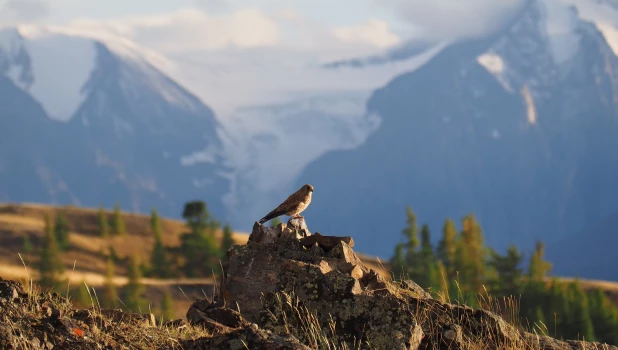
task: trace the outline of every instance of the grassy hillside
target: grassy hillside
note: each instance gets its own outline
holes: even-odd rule
[[[30,278],[37,279],[37,271],[35,265],[39,258],[36,249],[41,245],[44,234],[44,219],[46,214],[53,218],[61,209],[69,222],[70,232],[70,247],[62,256],[65,267],[65,278],[71,282],[73,287],[85,282],[91,287],[100,288],[104,284],[105,257],[110,245],[122,263],[116,265],[114,282],[119,286],[125,285],[128,263],[130,255],[137,255],[142,262],[149,262],[154,240],[150,227],[150,217],[146,215],[127,213],[122,213],[128,234],[124,237],[113,236],[106,239],[99,236],[97,221],[98,210],[70,206],[58,207],[36,204],[0,204],[0,276],[6,279],[21,279]],[[173,297],[177,317],[183,317],[191,302],[198,298],[203,298],[204,294],[211,294],[214,280],[210,278],[200,278],[194,279],[182,278],[165,280],[159,279],[145,278],[141,281],[146,285],[148,299],[158,303],[165,291],[169,291]],[[180,235],[187,230],[184,222],[179,220],[161,219],[164,245],[172,251],[180,246]],[[387,275],[377,259],[361,256],[364,263],[382,274]],[[246,233],[234,232],[233,237],[236,244],[245,244],[250,236]],[[27,235],[30,239],[35,251],[30,254],[24,252],[24,239]],[[219,240],[223,236],[220,230],[216,235]],[[111,209],[107,217],[111,220]]]
[[[129,257],[135,253],[144,263],[149,261],[154,241],[150,228],[150,217],[142,214],[122,213],[128,233],[125,237],[114,236],[104,239],[99,236],[97,221],[97,209],[75,207],[71,206],[59,207],[36,204],[0,204],[0,276],[6,279],[37,279],[37,272],[34,264],[39,260],[36,248],[40,246],[44,233],[44,219],[46,214],[54,217],[59,210],[63,211],[68,220],[70,229],[70,248],[62,255],[65,268],[65,276],[74,287],[84,282],[92,287],[101,288],[104,282],[105,256],[109,245],[113,247],[119,259],[125,263],[117,264],[115,282],[119,286],[125,285]],[[176,317],[183,317],[191,302],[198,298],[212,294],[213,278],[190,278],[162,279],[145,278],[141,281],[146,285],[146,295],[149,301],[159,302],[166,290],[173,295]],[[187,230],[184,222],[179,220],[161,219],[164,245],[172,251],[180,246],[180,235]],[[618,305],[618,283],[605,281],[580,280],[581,286],[585,289],[601,288]],[[377,271],[384,276],[389,276],[388,267],[377,259],[359,254],[365,265]],[[23,253],[24,236],[29,236],[35,249],[33,254]],[[234,232],[233,237],[236,244],[246,244],[249,234],[241,232]],[[220,239],[223,233],[219,231],[215,235]],[[111,220],[111,209],[108,214]],[[571,278],[563,278],[568,282]],[[22,262],[18,253],[23,257]]]

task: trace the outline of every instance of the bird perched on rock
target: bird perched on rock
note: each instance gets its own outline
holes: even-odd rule
[[[291,195],[275,209],[262,218],[258,223],[262,224],[274,218],[282,215],[291,216],[295,218],[302,218],[299,214],[307,208],[311,202],[314,187],[310,184],[306,184],[297,191]]]

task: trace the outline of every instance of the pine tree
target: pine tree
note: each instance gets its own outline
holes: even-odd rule
[[[410,206],[406,206],[406,218],[407,226],[402,230],[402,234],[406,240],[404,244],[405,250],[404,255],[406,270],[403,274],[414,280],[415,274],[418,267],[418,250],[419,246],[418,231],[418,227],[416,215]]]
[[[124,220],[120,207],[118,203],[116,203],[114,207],[112,221],[112,226],[114,234],[121,236],[125,236],[126,234],[126,229]]]
[[[418,232],[418,228],[416,215],[411,207],[407,205],[406,210],[406,215],[407,227],[403,229],[402,233],[407,241],[407,249],[408,253],[412,252],[416,252],[419,246]]]
[[[437,257],[444,265],[449,280],[456,278],[457,269],[456,264],[457,242],[457,231],[454,223],[451,219],[447,219],[443,228],[443,236],[437,248]]]
[[[141,310],[144,303],[143,296],[144,291],[144,287],[141,282],[142,275],[137,257],[133,255],[130,263],[128,277],[128,282],[125,286],[125,300],[126,298],[125,304],[128,310],[132,311],[137,312]]]
[[[484,281],[486,261],[486,251],[484,245],[484,240],[481,228],[474,214],[470,214],[462,219],[461,248],[461,253],[462,275],[461,273],[462,282],[468,291],[474,293],[481,293],[482,287]]]
[[[156,238],[154,244],[151,256],[151,275],[156,277],[163,278],[169,278],[171,275],[170,267],[165,248],[160,238]]]
[[[437,287],[439,282],[435,256],[431,240],[429,227],[426,224],[422,226],[421,233],[421,248],[418,257],[418,262],[419,264],[416,275],[413,279],[421,286],[425,288],[433,287]]]
[[[104,307],[112,309],[118,307],[118,294],[116,285],[114,281],[115,273],[115,265],[113,257],[111,255],[107,257],[106,266],[104,286],[104,291],[102,300]]]
[[[34,250],[32,242],[28,233],[25,233],[23,239],[22,247],[22,251],[26,254],[32,254]]]
[[[58,245],[61,250],[66,250],[69,246],[69,228],[68,221],[65,216],[63,211],[59,211],[56,217],[54,229],[54,234],[55,234]]]
[[[99,206],[98,217],[98,223],[99,235],[104,238],[108,238],[110,232],[108,218],[103,206]]]
[[[516,296],[519,291],[519,287],[523,271],[520,266],[523,259],[523,254],[519,252],[515,245],[510,245],[505,256],[502,256],[491,249],[491,258],[489,264],[496,271],[496,277],[492,287],[492,291],[496,296],[501,297]]]
[[[553,326],[554,334],[551,335],[557,338],[569,338],[568,331],[570,321],[571,307],[572,303],[569,297],[569,293],[562,283],[556,279],[553,279],[549,288],[547,300],[545,300],[538,298],[534,301],[539,305],[545,305],[549,311],[549,314],[546,313],[548,319],[553,320]],[[535,286],[540,285],[535,283],[530,285]],[[550,335],[552,330],[550,326]],[[529,292],[527,290],[524,295]]]
[[[186,260],[184,266],[185,274],[189,277],[210,276],[214,271],[218,271],[220,252],[217,242],[214,236],[215,231],[220,227],[220,223],[213,218],[208,211],[205,203],[200,201],[187,202],[183,211],[183,216],[190,231],[181,236],[181,250]]]
[[[40,285],[50,288],[60,281],[61,278],[64,271],[64,265],[63,265],[57,241],[55,236],[50,217],[46,214],[45,219],[45,236],[43,242],[43,246],[41,250],[41,255],[39,264],[40,280]]]
[[[226,257],[227,253],[228,250],[233,246],[235,242],[234,242],[232,230],[228,223],[226,224],[223,229],[223,235],[221,245],[221,252],[223,257]]]
[[[600,289],[596,289],[589,295],[590,313],[591,319],[594,326],[594,331],[598,342],[612,344],[618,344],[618,307],[610,302],[603,291]]]
[[[166,291],[164,294],[162,301],[161,306],[162,317],[164,322],[168,320],[170,320],[174,318],[174,304],[172,296],[170,292]]]
[[[569,296],[571,299],[571,309],[569,315],[569,319],[567,331],[568,331],[567,337],[574,339],[580,339],[588,341],[594,341],[595,339],[594,330],[587,297],[583,291],[577,279],[574,283],[569,284],[568,291],[569,289]]]
[[[395,248],[395,252],[393,256],[390,261],[391,270],[392,268],[393,279],[398,280],[406,279],[407,278],[406,274],[408,269],[405,259],[404,251],[405,247],[403,243],[398,243]]]
[[[537,241],[535,248],[530,260],[528,272],[528,277],[530,281],[535,282],[542,283],[547,276],[552,267],[552,264],[544,260],[544,243]]]
[[[163,236],[163,232],[161,223],[160,218],[156,209],[154,208],[151,210],[150,225],[152,233],[155,238],[155,240],[162,240]]]

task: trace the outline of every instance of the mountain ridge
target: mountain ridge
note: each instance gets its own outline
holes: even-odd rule
[[[419,69],[399,76],[374,93],[366,108],[382,117],[381,127],[358,149],[330,153],[308,166],[295,185],[308,182],[315,186],[314,205],[306,211],[320,231],[356,234],[358,248],[382,256],[390,256],[399,232],[405,223],[404,208],[409,204],[417,211],[419,222],[430,224],[437,242],[444,220],[448,217],[457,220],[470,212],[475,212],[484,230],[487,243],[502,250],[511,242],[527,250],[536,239],[549,241],[576,231],[618,209],[618,203],[607,190],[618,185],[618,160],[611,150],[618,148],[618,106],[611,96],[618,96],[618,87],[613,72],[618,72],[618,60],[600,32],[590,23],[579,19],[577,33],[582,38],[575,55],[557,65],[551,55],[549,40],[543,26],[545,22],[544,2],[532,1],[509,28],[490,37],[452,45]],[[500,53],[504,62],[520,64],[508,66],[504,69],[519,76],[510,77],[511,89],[477,61],[478,57],[492,50]],[[550,68],[537,71],[541,62]],[[379,245],[375,243],[375,235],[382,235]],[[372,218],[382,217],[379,225]],[[346,222],[345,228],[336,222]],[[554,71],[553,76],[542,75]]]

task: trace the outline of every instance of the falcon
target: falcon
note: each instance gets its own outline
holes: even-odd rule
[[[297,191],[291,195],[275,209],[262,218],[258,223],[262,224],[274,218],[282,215],[291,216],[294,218],[303,218],[299,214],[307,208],[311,202],[314,187],[310,184],[306,184]]]

